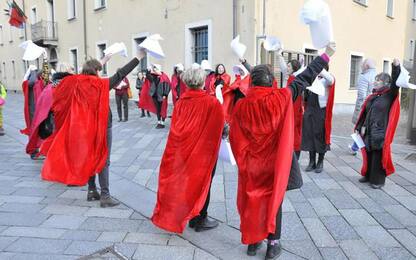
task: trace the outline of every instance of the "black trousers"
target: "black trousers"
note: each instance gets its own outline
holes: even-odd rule
[[[122,105],[123,103],[124,117],[127,121],[128,117],[128,93],[121,95],[116,95],[116,100],[118,116],[120,120],[123,118],[122,115]]]
[[[386,173],[382,166],[382,150],[375,150],[371,151],[367,151],[367,170],[366,177],[368,181],[372,184],[377,184],[375,185],[383,184],[385,183],[386,175]]]
[[[158,101],[158,98],[154,96],[155,97],[152,97],[154,103],[157,111],[156,112],[158,120],[159,121],[163,120],[164,122],[165,118],[162,118],[161,114],[162,106],[163,102]]]
[[[211,177],[211,181],[209,189],[205,203],[203,207],[200,212],[200,215],[193,218],[191,221],[196,221],[201,220],[207,217],[208,215],[208,209],[210,201],[210,193],[211,189],[212,181],[215,175],[216,170],[217,162],[216,162],[212,171]]]
[[[268,236],[268,240],[279,240],[281,238],[282,220],[282,205],[281,205],[278,210],[276,217],[276,226],[275,233],[273,234],[269,234]]]

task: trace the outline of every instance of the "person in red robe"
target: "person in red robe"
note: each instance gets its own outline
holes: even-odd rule
[[[248,88],[250,84],[250,80],[249,73],[246,68],[242,65],[236,65],[233,69],[235,76],[235,80],[229,87],[225,86],[222,88],[223,102],[223,106],[226,122],[230,121],[233,109],[236,103],[239,99],[244,98],[247,94]]]
[[[215,96],[215,91],[217,87],[217,86],[221,85],[223,89],[224,88],[228,88],[230,84],[231,78],[226,72],[225,66],[222,64],[218,64],[215,69],[215,73],[213,77],[212,77],[208,87],[205,91],[210,95]]]
[[[146,78],[141,91],[140,94],[139,104],[138,105],[139,107],[157,115],[158,123],[156,126],[156,129],[161,129],[165,128],[165,120],[167,116],[168,101],[167,98],[169,94],[171,84],[168,76],[162,71],[162,67],[158,64],[153,64],[151,69],[147,71]]]
[[[256,255],[257,251],[261,246],[264,239],[268,237],[266,259],[276,259],[281,253],[282,249],[279,241],[281,233],[281,223],[282,219],[281,206],[288,183],[289,175],[292,163],[294,130],[293,103],[305,88],[311,84],[329,61],[329,57],[335,52],[332,44],[327,47],[326,53],[314,60],[301,74],[296,77],[289,87],[280,89],[273,87],[275,80],[271,68],[266,65],[260,65],[255,67],[250,71],[251,83],[247,96],[236,104],[230,124],[230,139],[232,150],[236,159],[238,168],[238,184],[237,205],[240,216],[240,228],[242,235],[242,243],[249,245],[247,251],[247,255]]]
[[[201,64],[200,65],[201,69],[202,69],[206,72],[206,76],[204,85],[204,89],[207,91],[209,88],[211,81],[215,76],[215,71],[212,70],[212,67],[209,61],[207,60],[202,60]]]
[[[198,232],[218,227],[218,222],[208,218],[207,212],[210,196],[210,189],[214,170],[217,160],[224,123],[224,117],[222,107],[216,98],[207,94],[202,88],[205,80],[205,72],[201,69],[188,69],[182,77],[188,88],[174,107],[171,126],[165,150],[162,159],[159,175],[159,182],[157,196],[157,202],[151,219],[155,225],[170,232],[182,233],[187,223]]]
[[[354,131],[360,134],[363,138],[365,145],[362,149],[363,161],[363,165],[361,171],[362,177],[359,181],[363,183],[370,183],[371,188],[378,189],[384,186],[386,177],[395,172],[391,154],[391,146],[398,123],[400,113],[399,92],[399,88],[396,83],[401,71],[399,59],[395,59],[392,65],[392,75],[385,73],[381,73],[376,76],[373,90],[373,94],[368,97],[362,107],[361,112],[356,125]]]
[[[172,101],[174,106],[181,96],[181,95],[185,93],[187,89],[186,85],[181,78],[181,76],[184,70],[184,66],[182,64],[178,64],[174,66],[174,71],[171,78],[171,79]]]
[[[112,139],[112,115],[109,106],[109,91],[114,88],[138,65],[140,60],[146,55],[141,50],[137,57],[133,59],[109,78],[101,78],[97,75],[110,56],[106,56],[101,63],[94,59],[86,61],[83,66],[82,74],[65,77],[54,91],[52,109],[55,119],[55,129],[52,135],[45,141],[48,145],[41,148],[47,156],[42,169],[42,179],[62,183],[69,185],[83,186],[88,183],[87,201],[100,200],[100,207],[112,207],[120,204],[110,196],[109,187],[109,175],[110,155]],[[96,191],[95,176],[98,172],[101,194]]]

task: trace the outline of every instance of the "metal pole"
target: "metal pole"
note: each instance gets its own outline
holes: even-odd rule
[[[87,18],[86,11],[86,0],[83,0],[83,17],[84,25],[83,23],[84,41],[84,56],[85,56],[84,60],[86,60],[88,59],[87,42],[87,23],[86,16]]]
[[[263,36],[267,35],[266,34],[266,0],[263,0]]]
[[[233,37],[234,39],[237,35],[237,0],[233,0]]]

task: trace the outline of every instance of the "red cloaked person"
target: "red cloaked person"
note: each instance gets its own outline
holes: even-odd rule
[[[233,109],[237,100],[246,96],[247,94],[250,83],[249,73],[246,68],[242,65],[235,65],[233,69],[235,76],[235,80],[229,87],[225,86],[222,89],[223,101],[224,99],[223,106],[226,122],[230,121]]]
[[[379,189],[384,186],[386,177],[394,173],[395,169],[393,164],[391,152],[391,146],[399,120],[400,114],[399,87],[396,83],[401,71],[399,59],[395,59],[392,65],[392,74],[391,76],[386,73],[381,73],[376,76],[372,95],[368,96],[361,109],[360,115],[354,130],[362,135],[365,146],[361,149],[363,157],[363,163],[361,171],[362,178],[359,181],[363,183],[369,182],[372,188]]]
[[[46,152],[47,156],[42,171],[42,178],[45,180],[75,185],[83,186],[88,182],[89,178],[102,170],[106,163],[108,153],[107,138],[107,129],[109,114],[109,79],[102,79],[95,76],[85,75],[75,75],[66,77],[62,80],[58,88],[54,90],[52,109],[54,114],[55,124],[55,131],[47,140],[50,144]]]
[[[208,207],[210,186],[212,179],[212,172],[217,160],[224,123],[222,106],[216,98],[207,94],[202,88],[204,83],[205,75],[204,71],[200,69],[189,69],[183,76],[185,82],[189,88],[181,97],[174,108],[171,126],[165,150],[162,159],[159,175],[159,182],[157,196],[157,201],[151,221],[158,227],[171,232],[182,233],[188,221],[195,231],[207,230],[218,226],[217,221],[211,221],[201,212]]]
[[[181,64],[179,64],[175,65],[173,74],[171,78],[172,99],[174,106],[178,100],[187,90],[186,84],[185,84],[181,78],[181,74],[182,74],[184,70],[184,66]]]
[[[222,64],[218,64],[215,69],[215,73],[214,75],[211,79],[208,87],[205,91],[210,95],[215,96],[215,92],[216,88],[218,85],[222,85],[222,88],[228,88],[230,84],[231,80],[231,78],[226,72],[225,66]]]

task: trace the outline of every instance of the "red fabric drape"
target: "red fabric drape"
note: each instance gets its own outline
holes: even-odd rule
[[[31,130],[30,128],[32,123],[30,119],[29,104],[29,81],[27,80],[22,83],[22,89],[24,96],[24,115],[25,119],[26,127],[25,129],[20,130],[21,133],[26,135],[30,135]],[[34,99],[35,109],[36,111],[36,105],[37,101],[43,90],[45,86],[43,80],[37,80],[34,85],[33,88]]]
[[[288,88],[281,89],[260,87],[253,87],[248,90],[248,95],[237,103],[231,120],[230,135],[231,146],[238,165],[238,190],[237,205],[241,220],[240,229],[242,233],[242,243],[247,244],[256,243],[266,238],[269,233],[275,233],[276,224],[276,214],[282,202],[287,187],[293,152],[293,134],[294,130],[292,96]]]
[[[26,147],[26,153],[31,154],[35,153],[38,148],[42,145],[42,139],[39,137],[38,132],[40,124],[47,118],[52,106],[53,97],[52,96],[52,84],[48,84],[43,90],[39,96],[36,103],[36,108],[33,119],[31,123],[29,141]]]
[[[234,92],[237,88],[238,89],[245,95],[247,94],[248,89],[250,85],[250,78],[251,77],[247,76],[243,79],[242,80],[240,75],[236,75],[236,79],[229,87],[225,85],[222,89],[223,99],[224,99],[223,106],[225,118],[226,121],[229,122],[231,118],[232,113],[234,106],[234,96],[235,96]]]
[[[399,99],[400,98],[396,97],[391,106],[389,114],[389,119],[386,131],[384,145],[383,143],[382,162],[382,166],[385,171],[387,176],[391,175],[395,172],[395,168],[392,160],[391,149],[391,145],[393,141],[395,132],[399,121],[400,115],[400,104]],[[364,146],[361,150],[363,158],[363,164],[361,170],[361,175],[364,176],[366,175],[368,168],[368,163],[367,152]],[[367,105],[368,101],[378,93],[368,96],[361,109],[361,111],[357,123],[358,124],[363,116]],[[354,129],[358,126],[356,125]]]
[[[157,112],[156,107],[151,96],[149,95],[151,85],[150,80],[146,79],[142,87],[140,94],[139,100],[138,107],[146,110],[152,113],[156,114]],[[167,98],[163,100],[161,114],[162,118],[166,118],[167,116],[168,101]],[[167,75],[163,73],[160,77],[160,83],[167,82],[170,86],[170,81]]]
[[[181,96],[174,109],[171,126],[166,147],[163,156],[160,168],[157,201],[151,221],[157,226],[171,232],[182,233],[188,221],[199,214],[204,205],[210,186],[212,171],[218,156],[219,149],[224,120],[221,104],[213,97],[208,95],[202,90],[189,90]]]
[[[294,118],[294,151],[300,151],[301,149],[302,135],[302,126],[304,110],[303,105],[303,99],[302,95],[298,95],[298,96],[294,103],[293,102]],[[287,82],[287,87],[294,81],[295,77],[294,75],[290,75]]]
[[[173,104],[175,105],[177,101],[176,96],[177,98],[177,92],[176,88],[179,80],[180,84],[180,96],[181,96],[187,91],[187,87],[185,83],[180,79],[180,77],[175,74],[173,74],[171,78],[171,82],[172,98]]]
[[[330,145],[331,143],[332,120],[333,114],[334,101],[335,93],[335,81],[334,79],[334,83],[330,86],[328,96],[327,104],[326,108],[325,123],[325,141],[327,145]]]
[[[231,78],[228,74],[224,73],[224,74],[211,77],[210,83],[209,84],[209,88],[205,90],[210,95],[215,96],[215,82],[217,79],[221,79],[224,81],[224,85],[223,88],[228,88],[230,84],[231,80]]]
[[[108,153],[107,140],[107,131],[109,116],[109,80],[87,75],[66,76],[54,91],[52,110],[54,114],[55,124],[56,128],[54,132],[46,141],[48,147],[42,147],[42,153],[47,155],[42,171],[42,178],[45,180],[81,186],[86,184],[89,178],[102,170],[105,165]]]

